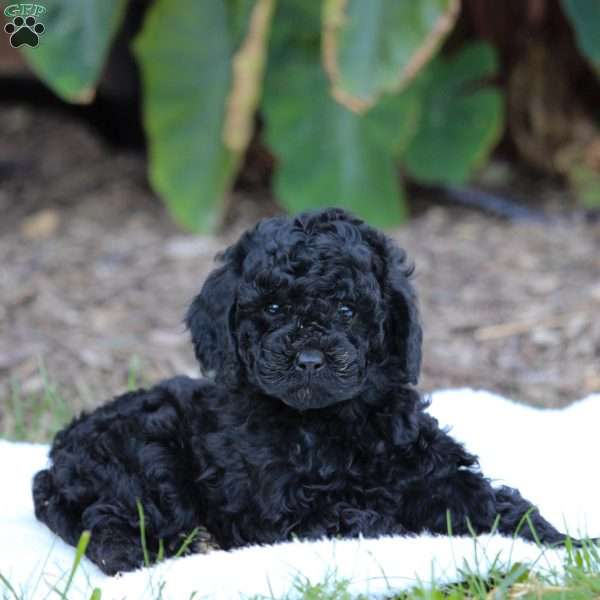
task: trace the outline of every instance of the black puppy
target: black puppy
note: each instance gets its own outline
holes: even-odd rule
[[[421,356],[421,329],[405,253],[382,234],[341,210],[332,209],[291,218],[279,217],[262,221],[222,255],[222,265],[211,274],[186,315],[196,354],[208,379],[175,378],[148,389],[126,394],[91,413],[78,418],[56,436],[51,452],[52,466],[36,475],[33,487],[36,516],[69,543],[75,544],[83,530],[92,531],[87,555],[107,573],[133,569],[143,564],[138,503],[143,507],[149,557],[174,554],[191,531],[203,524],[222,548],[303,538],[432,532],[460,534],[487,532],[497,523],[499,532],[553,544],[565,539],[516,490],[506,487],[494,488],[478,469],[477,459],[439,428],[413,384],[417,382]]]

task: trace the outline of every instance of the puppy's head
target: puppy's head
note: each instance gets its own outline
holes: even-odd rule
[[[421,334],[414,291],[408,280],[412,270],[407,264],[405,253],[382,234],[342,210],[330,209],[294,217],[278,217],[262,221],[220,256],[222,265],[209,276],[185,317],[203,373],[233,388],[253,387],[299,410],[319,408],[354,398],[370,387],[418,382],[421,356]]]

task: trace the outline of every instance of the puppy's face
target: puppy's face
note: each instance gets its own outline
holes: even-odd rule
[[[320,408],[357,397],[363,390],[416,383],[420,364],[421,332],[414,293],[408,279],[411,269],[406,263],[404,252],[382,234],[341,210],[329,209],[292,218],[279,217],[262,221],[222,255],[222,265],[211,274],[189,309],[186,321],[191,332],[196,355],[204,372],[215,377],[216,381],[244,393],[250,386],[299,410]]]
[[[372,348],[370,337],[381,343],[382,299],[381,290],[372,270],[372,253],[365,245],[348,248],[341,238],[330,232],[270,246],[270,252],[251,251],[247,257],[238,292],[233,329],[239,356],[245,367],[248,379],[268,395],[278,398],[290,406],[302,410],[319,408],[355,397],[363,390]]]

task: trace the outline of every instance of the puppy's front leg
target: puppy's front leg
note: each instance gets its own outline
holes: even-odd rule
[[[550,545],[564,543],[566,536],[558,531],[547,521],[542,517],[537,508],[530,502],[523,498],[518,490],[505,486],[495,489],[496,501],[496,510],[500,518],[498,528],[500,533],[512,535],[518,531],[518,535],[524,539]]]
[[[494,523],[496,503],[494,491],[486,480],[476,471],[465,469],[436,476],[430,475],[414,482],[405,492],[403,496],[404,501],[400,514],[400,520],[407,530],[417,533],[424,531],[441,534],[468,535],[474,531],[478,534],[490,531]]]
[[[441,478],[430,478],[412,487],[407,496],[410,500],[405,507],[402,516],[409,529],[416,526],[418,531],[426,530],[434,533],[460,535],[480,534],[490,532],[496,524],[498,532],[510,536],[516,535],[530,541],[537,541],[549,545],[564,542],[566,537],[541,516],[537,508],[522,497],[518,491],[509,487],[493,488],[487,479],[475,470],[463,469]]]

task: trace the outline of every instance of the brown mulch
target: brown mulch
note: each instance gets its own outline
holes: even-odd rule
[[[258,217],[274,210],[270,202],[236,196],[237,219],[227,232],[215,237],[187,235],[174,225],[146,184],[143,157],[109,148],[81,123],[48,113],[16,106],[0,106],[0,408],[7,399],[11,384],[18,384],[24,393],[36,394],[44,384],[39,369],[40,359],[65,396],[78,408],[100,402],[123,389],[132,362],[138,362],[142,383],[179,373],[196,373],[196,367],[182,319],[187,305],[211,268],[213,256]],[[391,233],[416,261],[415,283],[420,293],[425,331],[422,389],[468,386],[490,389],[535,405],[560,406],[600,388],[600,224],[570,222],[551,225],[515,225],[461,209],[436,207],[423,213],[404,227]]]

